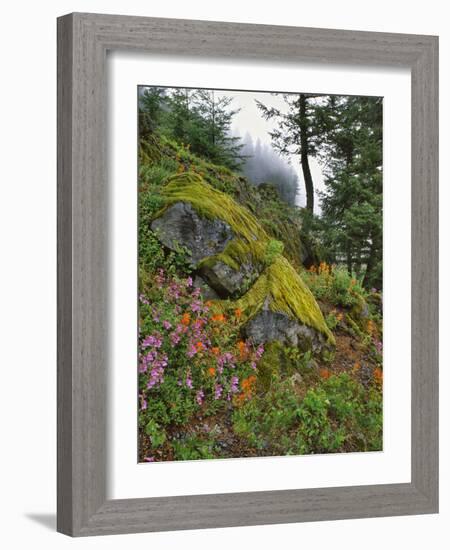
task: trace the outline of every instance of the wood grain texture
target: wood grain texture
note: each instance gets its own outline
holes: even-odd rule
[[[438,102],[438,41],[437,37],[335,30],[88,14],[71,14],[58,19],[58,531],[75,536],[280,523],[438,512],[438,501]],[[410,67],[412,76],[412,473],[412,483],[401,484],[120,500],[107,500],[106,450],[107,417],[106,388],[108,367],[108,211],[109,197],[106,170],[106,51],[128,49],[155,54],[225,57],[235,60],[297,62],[322,62],[336,65],[355,64]]]

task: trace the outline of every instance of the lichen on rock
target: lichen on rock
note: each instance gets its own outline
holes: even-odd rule
[[[158,235],[159,240],[168,248],[174,249],[178,246],[183,246],[189,251],[191,264],[196,267],[202,258],[216,254],[224,250],[228,242],[234,237],[229,224],[219,219],[210,219],[199,215],[189,202],[179,202],[172,205],[164,211],[163,215],[153,221],[151,227]]]
[[[207,184],[199,174],[189,172],[176,175],[169,179],[161,192],[166,204],[152,223],[152,229],[157,230],[161,242],[170,248],[177,246],[177,242],[187,247],[198,274],[222,299],[215,301],[215,307],[224,311],[240,308],[242,312],[243,331],[256,342],[278,341],[316,351],[326,345],[334,345],[334,338],[327,326],[317,302],[290,262],[282,255],[283,247],[281,243],[269,237],[255,217],[231,197]]]
[[[238,308],[245,312],[248,327],[247,332],[254,337],[260,339],[265,336],[267,341],[279,340],[294,345],[305,344],[305,339],[311,341],[310,348],[314,350],[320,347],[322,343],[334,344],[334,338],[325,321],[321,311],[313,295],[286,258],[279,256],[272,264],[268,266],[248,292],[234,302],[227,305],[231,308]]]

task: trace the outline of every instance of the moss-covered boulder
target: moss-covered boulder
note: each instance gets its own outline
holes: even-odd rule
[[[240,205],[230,196],[209,185],[197,173],[187,172],[172,177],[161,191],[167,205],[157,215],[151,226],[163,244],[173,250],[180,246],[186,247],[190,255],[192,266],[196,269],[203,280],[223,298],[240,296],[255,282],[264,269],[269,237],[251,213],[244,207]]]
[[[199,215],[189,202],[177,202],[166,209],[162,215],[153,221],[151,227],[158,235],[159,240],[167,247],[173,250],[178,246],[182,246],[189,251],[191,263],[195,269],[199,263],[205,256],[211,256],[223,251],[228,243],[234,236],[230,226],[219,218],[210,219]]]
[[[313,296],[292,265],[283,255],[283,245],[269,236],[251,213],[231,197],[208,184],[198,174],[190,172],[172,176],[161,191],[166,205],[157,215],[151,226],[165,246],[174,249],[181,244],[189,250],[198,279],[213,289],[221,299],[215,300],[214,307],[223,311],[241,310],[242,331],[257,343],[275,341],[299,347],[304,350],[319,351],[322,347],[334,344],[334,339]]]
[[[280,255],[268,266],[248,292],[231,305],[245,312],[247,321],[243,329],[247,335],[257,342],[269,342],[276,341],[299,347],[304,351],[311,350],[318,353],[325,346],[334,345],[334,338],[326,324],[321,311],[313,295],[288,260]]]

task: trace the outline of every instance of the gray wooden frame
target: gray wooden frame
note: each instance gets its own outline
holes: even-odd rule
[[[58,485],[57,529],[61,532],[74,536],[266,524],[413,514],[436,513],[438,509],[438,37],[380,33],[74,13],[58,18]],[[106,51],[126,49],[158,54],[224,57],[296,62],[300,61],[409,67],[412,73],[412,482],[399,484],[118,500],[106,500],[106,400],[105,393],[108,359],[107,251],[108,247],[108,194],[105,139],[106,117]]]

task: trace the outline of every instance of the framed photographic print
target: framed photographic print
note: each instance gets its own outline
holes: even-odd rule
[[[71,13],[58,22],[58,530],[71,536],[293,522],[438,512],[437,302],[438,46],[437,37]]]

